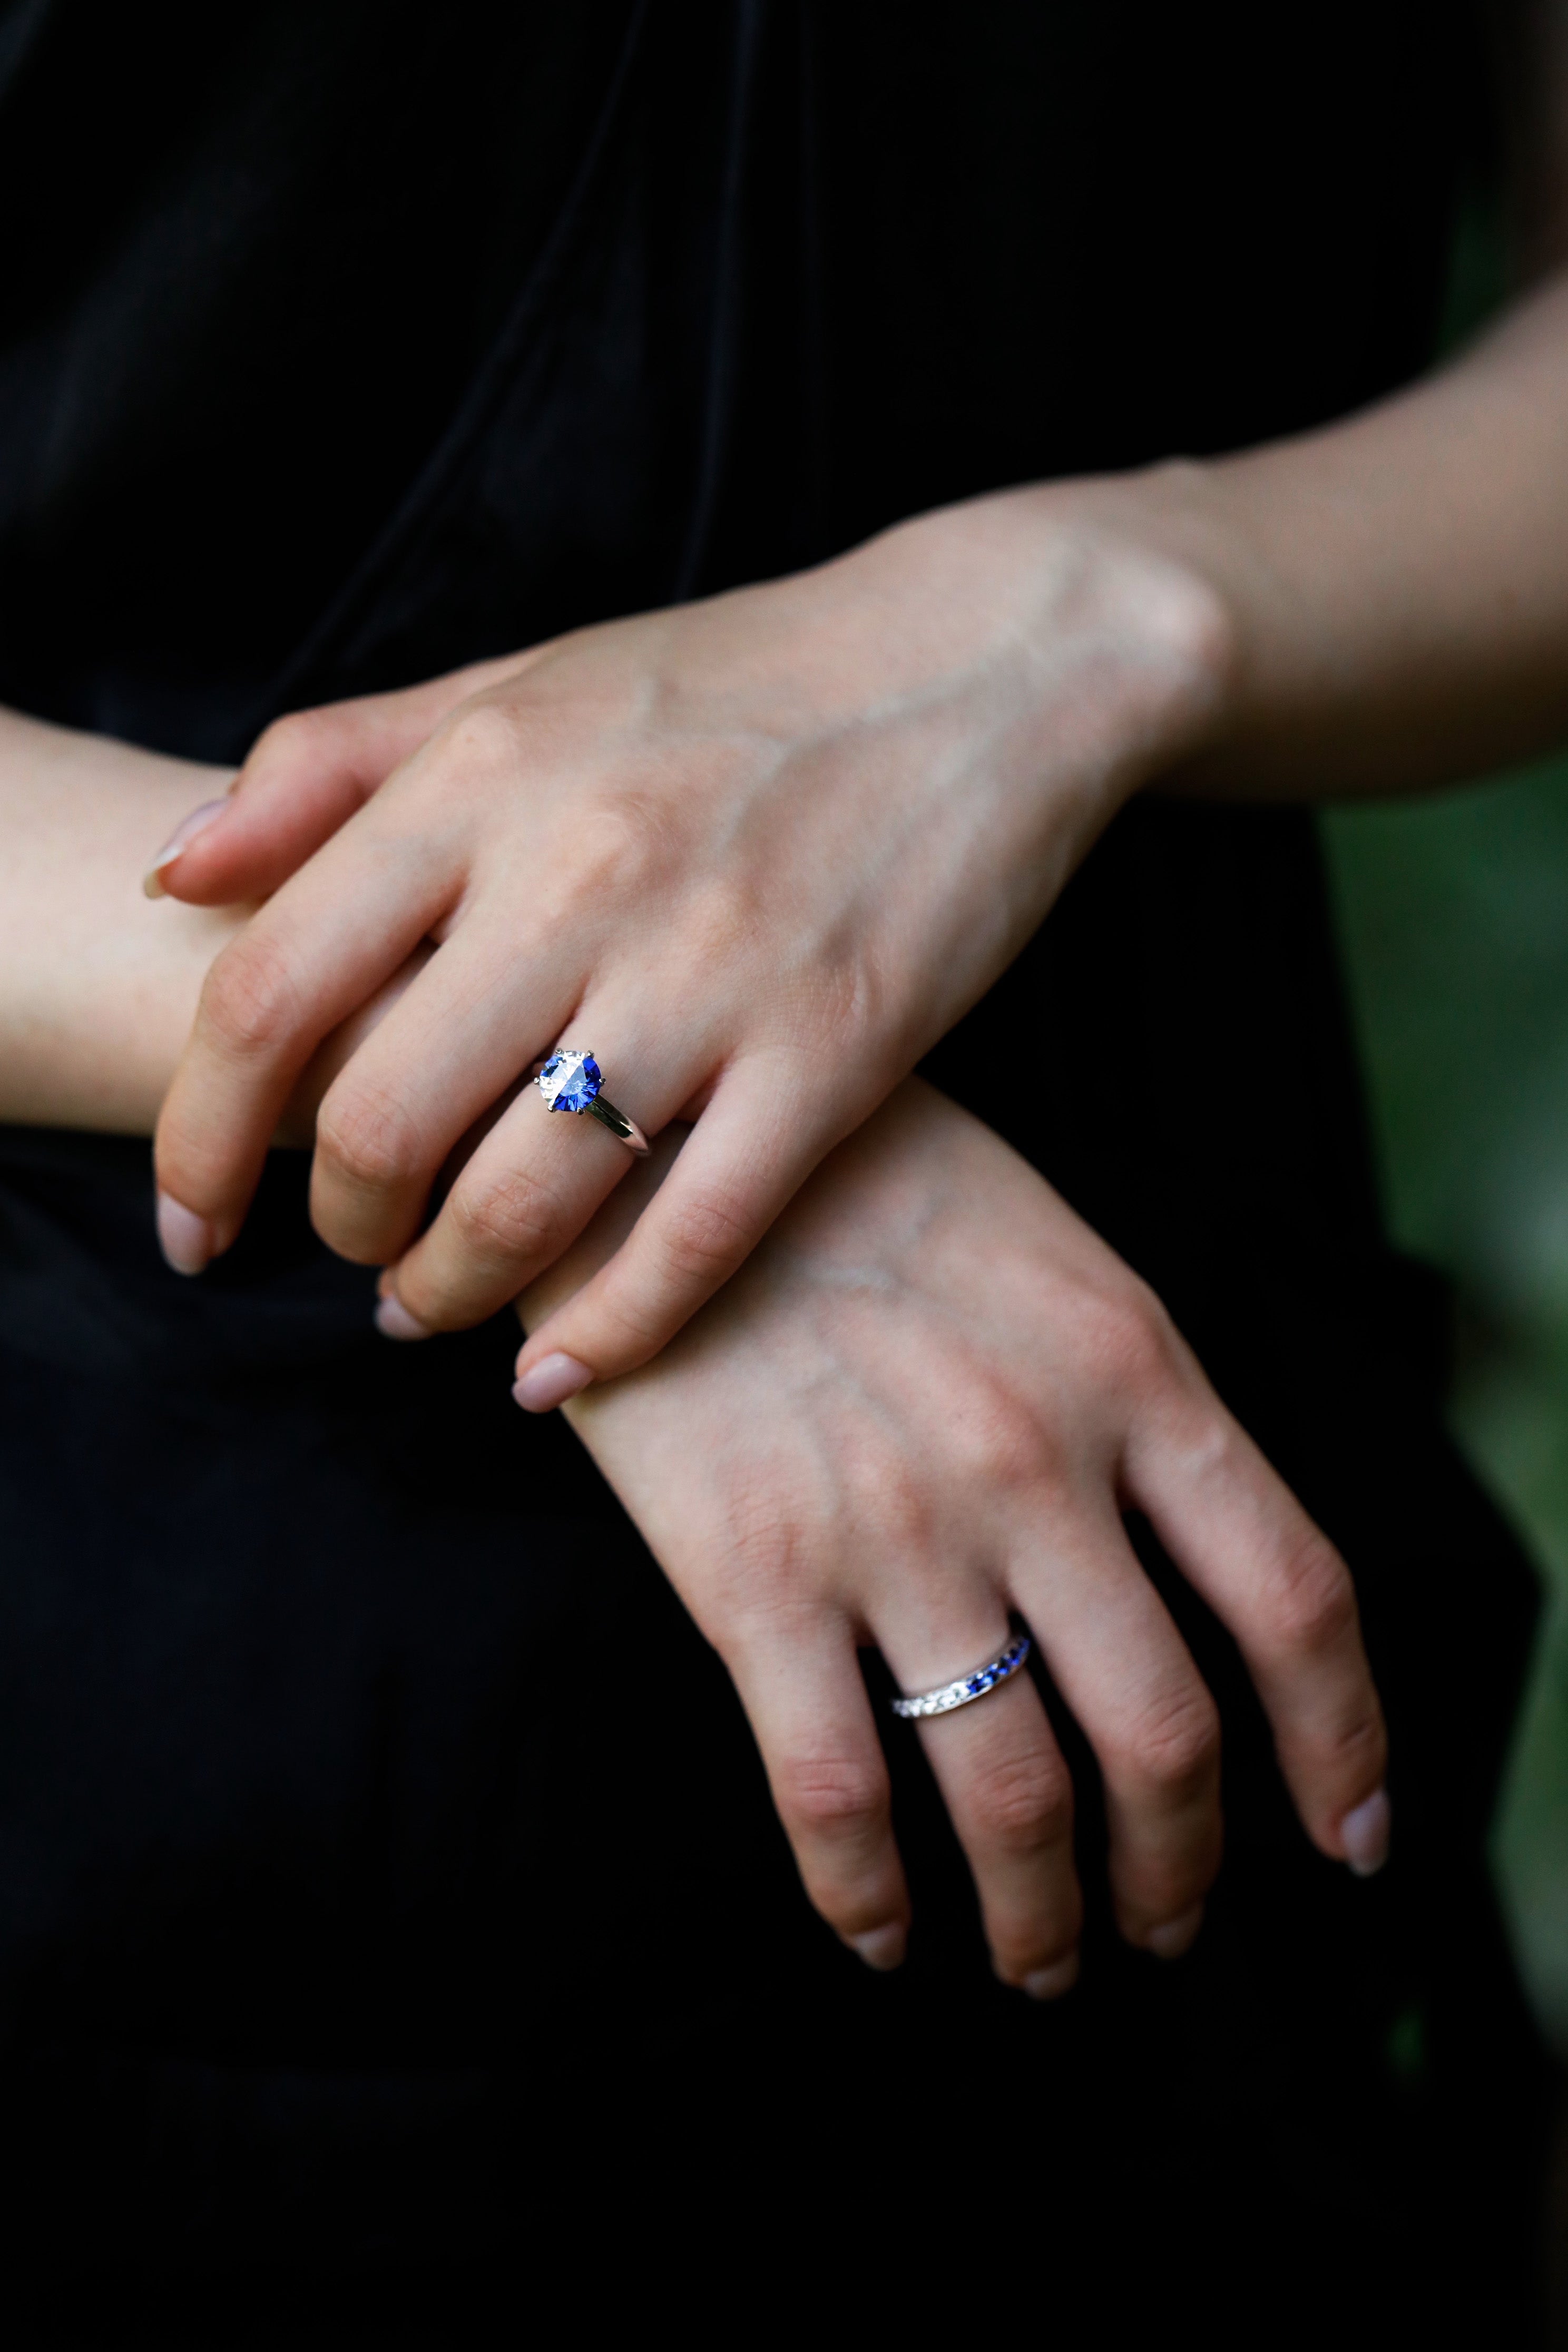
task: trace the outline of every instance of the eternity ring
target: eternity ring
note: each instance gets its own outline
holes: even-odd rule
[[[893,1711],[901,1717],[913,1718],[941,1715],[973,1702],[1013,1675],[1023,1665],[1032,1649],[1031,1638],[1026,1633],[1013,1640],[1004,1651],[976,1671],[942,1686],[913,1696],[901,1696],[891,1701]]]
[[[550,1110],[590,1114],[635,1152],[645,1157],[651,1148],[639,1127],[602,1096],[602,1073],[591,1052],[558,1049],[534,1072],[534,1080]]]

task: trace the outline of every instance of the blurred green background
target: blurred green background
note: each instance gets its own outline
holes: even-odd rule
[[[1459,1371],[1453,1409],[1456,1432],[1473,1463],[1531,1546],[1548,1590],[1548,1608],[1495,1833],[1494,1860],[1521,1961],[1541,2018],[1559,2048],[1568,2054],[1568,755],[1507,778],[1419,803],[1331,811],[1323,823],[1394,1230],[1400,1244],[1445,1268],[1459,1293]]]
[[[1494,1866],[1525,1979],[1546,2032],[1568,2057],[1568,749],[1513,774],[1421,802],[1331,810],[1321,821],[1392,1226],[1399,1244],[1445,1269],[1458,1287],[1459,1347],[1452,1424],[1470,1460],[1532,1549],[1546,1593],[1541,1635],[1494,1832]],[[1451,352],[1478,332],[1505,299],[1504,236],[1496,200],[1479,194],[1461,211],[1441,345]]]

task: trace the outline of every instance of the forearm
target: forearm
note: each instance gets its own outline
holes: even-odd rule
[[[191,1024],[206,967],[241,921],[241,910],[149,905],[139,886],[149,850],[201,801],[225,790],[228,773],[0,713],[0,1122],[58,1125],[149,1136]]]
[[[1226,620],[1226,677],[1205,746],[1173,774],[1179,788],[1277,798],[1423,789],[1529,755],[1568,734],[1568,278],[1542,287],[1462,358],[1405,393],[1334,426],[1239,456],[1028,492],[1057,527],[1066,513],[1186,563],[1214,590]]]

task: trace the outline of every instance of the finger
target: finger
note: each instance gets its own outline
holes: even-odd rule
[[[1058,1690],[1094,1750],[1103,1779],[1110,1839],[1109,1874],[1119,1925],[1129,1941],[1172,1958],[1193,1941],[1221,1856],[1220,1729],[1217,1710],[1184,1643],[1112,1515],[1099,1522],[1056,1509],[1014,1567],[1010,1583],[1015,1601],[1034,1630]]]
[[[530,955],[526,944],[493,932],[480,914],[456,929],[395,1010],[347,1064],[321,1104],[311,1186],[311,1216],[318,1231],[336,1253],[357,1262],[389,1265],[414,1242],[435,1178],[462,1138],[553,1043],[581,994],[581,950],[575,940],[561,939],[551,955]],[[489,1274],[505,1219],[517,1221],[520,1254],[544,1217],[553,1231],[564,1185],[574,1200],[570,1233],[612,1186],[626,1150],[596,1122],[551,1117],[535,1093],[536,1121],[516,1102],[479,1149],[483,1167],[500,1186],[498,1132],[510,1139],[517,1161],[509,1192],[483,1193],[469,1161],[458,1203],[441,1212],[449,1231],[470,1205],[480,1211],[471,1240],[476,1285],[480,1265]],[[527,1272],[469,1316],[453,1316],[442,1328],[479,1318],[517,1294]],[[576,1138],[576,1171],[566,1128],[587,1124],[601,1150]]]
[[[356,841],[360,824],[375,822],[369,811],[288,883],[216,960],[204,986],[194,1029],[164,1103],[155,1139],[161,1233],[172,1264],[193,1273],[230,1244],[239,1229],[283,1107],[315,1047],[383,985],[433,929],[461,883],[458,843],[396,837]]]
[[[387,1270],[382,1292],[396,1300],[401,1317],[392,1325],[383,1314],[383,1328],[402,1338],[468,1328],[512,1301],[569,1247],[614,1189],[639,1164],[634,1155],[602,1126],[588,1118],[552,1118],[532,1086],[526,1086],[467,1160],[429,1227]]]
[[[994,1968],[1002,1979],[1038,1999],[1054,1999],[1076,1982],[1083,1906],[1073,1858],[1072,1782],[1037,1691],[1026,1675],[1018,1675],[973,1704],[919,1723],[919,1736],[973,1874]],[[1005,1630],[989,1639],[945,1646],[944,1659],[970,1664],[1006,1645]],[[951,1664],[923,1669],[920,1679],[909,1682],[899,1665],[893,1669],[906,1688],[931,1687],[954,1670]]]
[[[551,1264],[635,1163],[625,1143],[592,1117],[552,1112],[534,1088],[528,1086],[469,1157],[428,1229],[395,1263],[391,1284],[403,1308],[429,1330],[466,1328],[509,1304]],[[683,1034],[679,1059],[672,1060],[661,1027],[647,1028],[643,1012],[592,1000],[570,1024],[573,1038],[614,1039],[614,1050],[603,1056],[605,1098],[613,1077],[619,1105],[655,1137],[706,1087],[720,1043],[694,1027]],[[385,1042],[389,1080],[394,1080],[407,1058],[395,1035]],[[464,1064],[478,1058],[478,1047],[459,1038],[448,1057]],[[439,1024],[435,1034],[451,1036],[448,1025]]]
[[[424,969],[436,950],[424,942],[375,993],[315,1050],[296,1082],[274,1140],[278,1145],[308,1151],[314,1148],[316,1121],[321,1104],[336,1077]]]
[[[514,1301],[523,1332],[529,1331],[592,1276],[626,1237],[649,1199],[665,1180],[689,1133],[689,1126],[673,1119],[652,1143],[646,1160],[620,1149],[626,1171],[575,1244],[560,1255]],[[395,1289],[395,1284],[384,1276],[384,1288]]]
[[[182,841],[177,834],[154,858],[146,877],[147,893],[208,906],[268,897],[339,829],[463,700],[526,664],[512,658],[478,664],[398,692],[350,699],[284,716],[269,725],[252,748],[225,803],[216,803],[209,820]]]
[[[1140,1427],[1124,1467],[1129,1497],[1146,1512],[1168,1553],[1235,1636],[1271,1722],[1280,1764],[1305,1828],[1322,1852],[1363,1872],[1380,1866],[1387,1846],[1386,1738],[1381,1707],[1363,1643],[1353,1588],[1346,1565],[1186,1356],[1164,1407]]]
[[[1082,1909],[1072,1850],[1073,1801],[1070,1777],[1028,1675],[1020,1674],[968,1706],[918,1721],[920,1738],[973,1876],[994,1966],[1003,1979],[1040,1998],[1055,1998],[1075,1981]],[[978,1577],[968,1594],[943,1591],[940,1607],[921,1610],[913,1585],[904,1582],[899,1615],[872,1626],[889,1667],[907,1694],[938,1687],[1004,1649],[1010,1636],[995,1590]]]
[[[573,1382],[562,1394],[636,1368],[650,1360],[741,1265],[839,1135],[808,1121],[794,1057],[757,1055],[723,1076],[668,1177],[612,1260],[533,1334],[518,1360],[518,1399],[529,1410],[548,1410],[561,1399],[553,1391],[563,1378]]]
[[[837,1618],[825,1617],[789,1630],[770,1619],[754,1635],[725,1645],[723,1653],[761,1749],[776,1810],[790,1842],[807,1895],[821,1916],[868,1964],[879,1969],[897,1966],[903,1957],[910,1915],[907,1886],[893,1834],[889,1779],[848,1627]]]

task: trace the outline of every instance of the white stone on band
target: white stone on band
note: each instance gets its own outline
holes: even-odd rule
[[[891,1701],[893,1711],[903,1718],[919,1718],[940,1715],[967,1705],[983,1696],[1017,1672],[1026,1660],[1032,1646],[1031,1638],[1026,1633],[1014,1639],[1002,1653],[971,1674],[932,1690],[912,1696],[901,1696]]]

